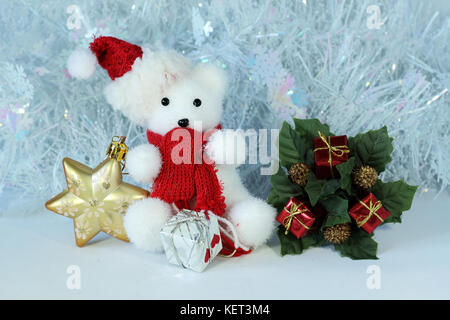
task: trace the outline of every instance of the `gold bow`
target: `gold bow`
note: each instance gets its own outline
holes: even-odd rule
[[[114,159],[116,159],[120,164],[123,172],[126,164],[126,155],[128,151],[128,147],[125,143],[126,137],[124,136],[114,136],[107,150],[106,154],[109,158]],[[125,174],[127,173],[122,173]]]
[[[309,212],[307,208],[299,209],[303,204],[296,204],[293,201],[289,211],[285,208],[283,210],[290,214],[283,219],[283,224],[286,228],[285,235],[287,235],[291,226],[292,222],[293,218],[294,219],[302,225],[305,229],[309,230],[310,228],[303,223],[296,217],[295,216],[305,212]]]
[[[364,217],[360,216],[356,219],[357,225],[359,227],[363,226],[374,214],[381,222],[385,222],[384,221],[377,213],[377,212],[382,206],[381,202],[378,200],[374,205],[371,197],[369,201],[369,206],[368,206],[363,202],[361,200],[359,201],[365,208],[369,210],[369,214],[363,218]]]
[[[334,177],[332,162],[332,156],[341,157],[346,153],[349,153],[348,146],[344,145],[337,146],[333,146],[331,145],[330,136],[326,137],[319,131],[318,131],[320,139],[324,142],[326,146],[324,147],[314,148],[314,152],[321,150],[328,150],[329,156],[329,163],[332,177]]]

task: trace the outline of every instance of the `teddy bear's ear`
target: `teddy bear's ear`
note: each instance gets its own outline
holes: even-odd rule
[[[222,69],[213,65],[200,63],[195,66],[193,73],[195,78],[201,81],[207,88],[211,90],[215,93],[219,95],[223,96],[227,87],[228,82],[228,78],[226,72]]]

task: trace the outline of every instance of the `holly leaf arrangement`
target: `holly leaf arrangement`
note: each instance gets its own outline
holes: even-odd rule
[[[367,195],[372,194],[390,214],[386,219],[379,221],[383,223],[399,223],[403,212],[410,209],[417,187],[408,185],[403,181],[383,182],[377,176],[384,171],[387,165],[391,160],[391,154],[394,150],[391,138],[385,126],[377,130],[372,130],[348,138],[348,160],[336,165],[338,175],[325,179],[319,179],[315,173],[316,164],[314,158],[314,138],[320,138],[320,134],[327,137],[334,136],[328,125],[322,123],[317,119],[294,119],[294,128],[285,121],[279,133],[279,147],[280,169],[271,178],[271,191],[269,195],[268,202],[282,212],[291,198],[295,198],[306,204],[313,216],[318,212],[316,208],[320,208],[314,227],[310,228],[305,235],[298,238],[286,230],[284,224],[279,226],[277,234],[281,244],[281,255],[292,254],[300,254],[309,247],[331,245],[344,257],[348,257],[352,259],[377,259],[377,243],[373,238],[373,233],[368,232],[349,215],[350,209]],[[309,169],[307,173],[303,172],[304,183],[298,184],[291,174],[291,168],[300,164]],[[341,237],[338,241],[328,235],[330,231],[345,229],[345,237]]]

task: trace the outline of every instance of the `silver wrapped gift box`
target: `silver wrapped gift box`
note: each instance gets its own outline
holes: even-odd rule
[[[171,263],[200,272],[204,270],[206,267],[222,249],[222,245],[218,221],[215,215],[202,212],[198,212],[184,209],[169,220],[161,230],[160,234],[167,259]]]

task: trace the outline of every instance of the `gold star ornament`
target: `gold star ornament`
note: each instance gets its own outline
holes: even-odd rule
[[[67,189],[57,195],[46,203],[46,208],[54,212],[73,219],[76,243],[80,248],[101,231],[109,235],[124,241],[129,241],[123,226],[123,218],[129,206],[134,202],[150,196],[148,191],[122,181],[122,172],[125,166],[125,159],[128,148],[125,143],[125,137],[114,137],[107,151],[107,158],[94,169],[72,159],[67,158],[63,159],[63,166],[67,183]]]

